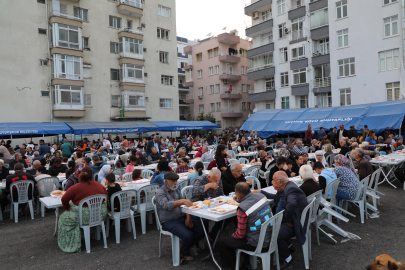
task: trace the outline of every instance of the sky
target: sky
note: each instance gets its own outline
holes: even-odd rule
[[[176,4],[177,36],[189,39],[190,40],[207,38],[209,33],[216,35],[226,32],[222,30],[225,26],[227,32],[235,29],[239,31],[238,35],[245,38],[245,22],[249,23],[248,17],[244,15],[245,2],[250,2],[250,0],[199,0],[176,0]]]

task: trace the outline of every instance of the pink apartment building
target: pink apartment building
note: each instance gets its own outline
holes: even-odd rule
[[[193,104],[193,108],[192,112],[194,117],[202,113],[206,114],[211,113],[216,119],[217,123],[220,128],[233,127],[240,127],[253,111],[254,107],[254,103],[248,101],[248,94],[254,87],[254,81],[248,80],[247,73],[247,69],[249,66],[249,61],[246,55],[247,49],[251,47],[252,43],[232,33],[225,33],[201,41],[197,44],[192,46],[188,46],[184,48],[184,53],[192,55],[192,65],[185,66],[186,76],[185,87],[193,87],[193,92],[190,92],[186,100],[187,103]]]

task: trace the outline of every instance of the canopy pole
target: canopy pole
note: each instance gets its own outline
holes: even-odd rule
[[[11,135],[11,144],[13,140],[13,139],[11,134],[10,137]]]
[[[402,122],[401,124],[399,130],[399,136],[401,137]]]

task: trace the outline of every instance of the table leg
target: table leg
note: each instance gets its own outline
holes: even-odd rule
[[[56,207],[55,212],[56,219],[55,226],[55,231],[54,236],[56,236],[58,231],[59,217],[59,207]]]
[[[215,238],[214,242],[212,246],[212,250],[214,250],[216,246],[216,244],[220,234],[223,230],[224,225],[225,221],[224,220],[220,222],[222,222],[222,225],[220,230],[217,234]],[[209,259],[210,255],[207,256],[200,261],[203,261]]]
[[[379,182],[378,185],[379,185],[385,182],[389,183],[392,187],[397,188],[396,186],[391,183],[388,179],[388,178],[391,173],[391,171],[392,173],[395,167],[395,170],[397,166],[393,166],[386,175],[384,172],[384,170],[381,170],[382,174],[383,172],[384,177],[383,181]],[[380,164],[379,167],[381,167]]]
[[[214,256],[213,249],[210,244],[209,237],[204,225],[203,224],[203,220],[200,216],[200,218],[202,225],[207,241],[208,246],[210,250],[211,255],[214,262],[217,265],[218,269],[222,270],[221,269],[221,267],[219,265],[216,261]],[[217,239],[219,234],[221,233],[219,232],[216,239]],[[215,246],[215,242],[216,242],[215,240],[214,244]]]

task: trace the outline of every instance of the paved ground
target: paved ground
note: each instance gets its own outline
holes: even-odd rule
[[[0,269],[98,269],[102,268],[135,269],[216,269],[212,261],[201,262],[200,259],[207,254],[207,249],[200,252],[195,261],[184,266],[172,267],[170,237],[164,236],[162,257],[158,258],[158,243],[159,235],[155,225],[148,225],[146,235],[141,235],[140,220],[136,217],[137,239],[133,239],[131,234],[121,229],[121,243],[116,245],[114,230],[111,231],[107,249],[103,248],[102,241],[91,240],[91,253],[87,254],[84,250],[84,241],[82,253],[70,254],[61,252],[57,244],[57,239],[53,236],[54,220],[54,212],[47,212],[43,219],[37,214],[34,220],[24,217],[20,219],[18,225],[10,220],[7,212],[4,221],[0,222]],[[365,266],[372,262],[377,255],[385,253],[389,254],[398,261],[405,261],[405,191],[382,185],[380,190],[386,194],[381,201],[381,218],[366,220],[365,224],[361,224],[359,217],[351,218],[349,223],[341,224],[342,228],[361,237],[361,240],[341,243],[342,237],[336,236],[339,244],[335,245],[325,237],[321,235],[321,246],[316,245],[315,233],[313,236],[313,259],[310,263],[310,269],[346,270],[365,269]],[[294,264],[288,269],[305,269],[301,248],[297,246],[297,251],[294,255]],[[358,209],[354,208],[350,211],[358,215]]]

